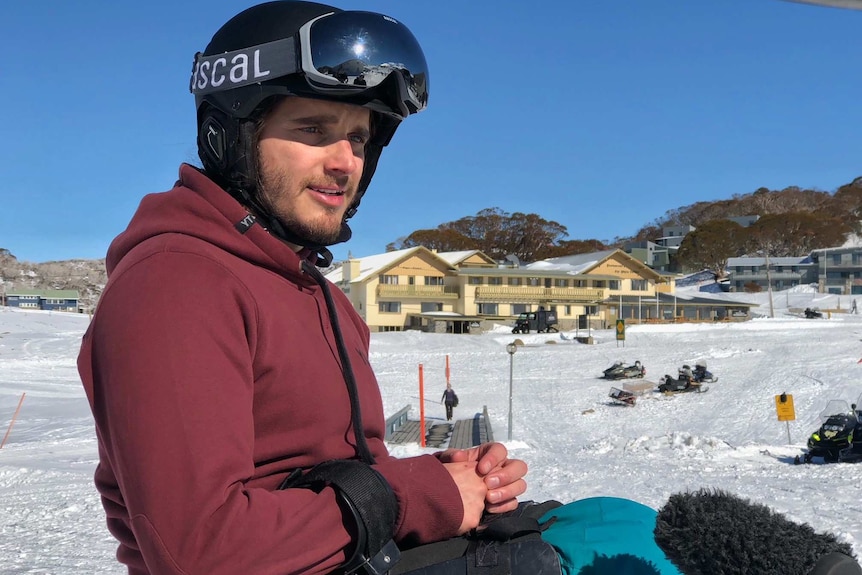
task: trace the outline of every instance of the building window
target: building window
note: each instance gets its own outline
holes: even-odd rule
[[[572,306],[570,305],[566,305],[564,309],[565,309],[565,315],[567,316],[571,316],[572,310]]]
[[[477,303],[477,309],[478,315],[498,315],[498,304],[494,303]]]
[[[387,275],[381,274],[379,277],[379,283],[389,285],[396,285],[399,283],[397,275]]]
[[[421,302],[421,313],[434,312],[439,312],[443,310],[443,304],[440,302]]]
[[[585,314],[588,315],[596,315],[598,312],[598,307],[594,305],[586,305],[588,306],[584,306]]]
[[[528,279],[528,282],[529,286],[534,287],[538,287],[542,286],[540,278],[532,277]]]
[[[508,285],[511,286],[520,286],[522,282],[521,278],[515,277],[512,277],[508,278]]]
[[[603,280],[596,280],[594,284],[594,287],[600,289],[604,289],[606,286],[606,282]]]
[[[609,289],[615,291],[619,291],[620,289],[620,280],[609,280],[608,285],[609,285]]]
[[[444,278],[440,276],[425,276],[424,281],[426,286],[440,286],[444,285]]]
[[[648,283],[647,280],[641,279],[631,279],[631,291],[647,291],[648,287]]]
[[[495,286],[499,286],[503,285],[503,278],[501,277],[489,277],[488,280],[488,285]]]
[[[401,309],[401,302],[390,302],[382,301],[378,304],[380,313],[400,313]]]
[[[481,276],[469,276],[468,279],[468,284],[471,285],[482,285],[483,283],[483,277]]]
[[[566,279],[555,279],[554,282],[555,287],[563,288],[567,288],[568,286],[568,280]]]
[[[518,315],[522,313],[527,313],[529,310],[529,304],[511,304],[511,311],[512,315]]]
[[[408,285],[411,286],[415,285],[415,276],[408,276],[407,281],[408,279]]]

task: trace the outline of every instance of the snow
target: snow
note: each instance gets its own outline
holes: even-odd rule
[[[788,314],[787,307],[849,310],[853,297],[797,292],[773,294],[774,318],[762,317],[740,323],[627,326],[625,342],[616,342],[614,330],[591,330],[595,345],[577,344],[573,333],[514,335],[503,324],[482,335],[426,334],[415,332],[373,334],[370,356],[380,382],[387,415],[411,404],[413,419],[419,416],[418,365],[423,364],[427,417],[442,421],[445,411],[438,398],[445,385],[446,356],[450,364],[450,380],[461,400],[455,417],[470,417],[487,406],[495,438],[530,465],[528,498],[570,500],[599,495],[628,497],[659,508],[673,492],[712,486],[761,502],[820,531],[831,531],[862,554],[862,494],[855,479],[862,470],[849,463],[793,465],[794,456],[803,452],[807,437],[820,425],[819,414],[830,400],[856,401],[862,391],[862,316],[836,312],[821,320],[807,320]],[[0,456],[0,574],[89,574],[125,573],[114,557],[116,544],[109,534],[92,478],[97,459],[97,447],[89,409],[74,366],[80,338],[90,321],[86,315],[0,309],[0,434],[5,434],[22,394],[27,394]],[[598,378],[614,361],[643,361],[650,381],[703,358],[718,379],[707,393],[668,396],[652,393],[639,398],[634,407],[611,404],[607,394],[614,383]],[[778,422],[774,396],[786,392],[794,397],[796,421]],[[769,316],[768,294],[734,294],[736,298],[759,303],[756,313]],[[508,442],[509,370],[511,358],[513,371],[513,439]],[[398,457],[423,452],[418,445],[390,446]],[[510,359],[504,346],[517,338],[524,343]]]

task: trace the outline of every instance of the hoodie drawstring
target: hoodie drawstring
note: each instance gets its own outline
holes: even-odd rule
[[[302,270],[313,278],[321,288],[323,293],[341,364],[344,379],[350,400],[352,424],[356,442],[356,451],[359,458],[368,465],[373,465],[375,460],[367,444],[362,423],[360,405],[355,377],[337,316],[335,304],[327,282],[317,267],[307,260],[303,260],[301,264]]]

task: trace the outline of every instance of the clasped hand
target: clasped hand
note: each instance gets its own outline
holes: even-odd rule
[[[441,452],[438,456],[455,482],[460,492],[464,509],[464,518],[458,532],[462,534],[478,526],[483,513],[501,513],[513,510],[518,506],[517,497],[526,492],[526,482],[524,477],[529,469],[524,461],[516,459],[509,459],[506,447],[499,443],[487,443],[468,449],[451,449]]]

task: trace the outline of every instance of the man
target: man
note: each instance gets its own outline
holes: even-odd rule
[[[111,533],[119,540],[118,557],[131,574],[266,574],[386,571],[403,548],[460,535],[476,527],[483,514],[513,510],[525,488],[526,463],[509,458],[501,443],[403,459],[390,457],[384,444],[384,415],[379,390],[368,357],[369,331],[342,293],[327,283],[315,266],[332,260],[326,246],[349,239],[348,218],[355,214],[382,152],[402,120],[427,106],[428,78],[423,51],[407,28],[389,16],[340,10],[321,4],[283,0],[252,7],[228,21],[196,57],[190,88],[196,99],[201,170],[184,164],[173,190],[145,197],[127,229],[112,242],[107,258],[109,279],[81,348],[78,366],[95,420],[100,459],[95,476]],[[366,51],[350,40],[360,30]]]
[[[447,421],[451,420],[453,416],[453,410],[458,404],[458,397],[454,390],[448,382],[441,399],[445,406],[446,412],[446,417]]]

